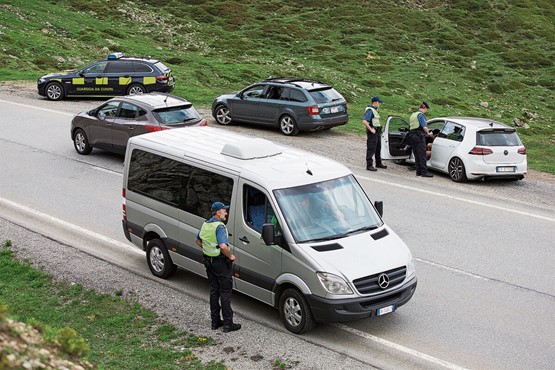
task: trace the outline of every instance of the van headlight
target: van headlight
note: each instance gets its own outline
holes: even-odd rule
[[[353,292],[347,283],[344,279],[338,276],[332,274],[319,272],[317,275],[320,282],[326,291],[332,294],[341,295],[353,294]]]
[[[409,256],[407,264],[407,269],[406,276],[408,277],[414,274],[415,274],[415,267],[414,260],[411,253]]]

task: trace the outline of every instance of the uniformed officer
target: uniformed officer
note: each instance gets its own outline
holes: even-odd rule
[[[366,162],[368,171],[377,171],[376,167],[378,168],[386,169],[388,167],[382,163],[381,154],[381,130],[380,115],[378,111],[380,105],[383,101],[377,96],[372,98],[370,106],[366,108],[362,122],[366,128],[367,140]],[[376,168],[373,164],[373,159],[375,156]]]
[[[228,232],[225,224],[222,222],[226,220],[228,206],[220,202],[214,202],[211,206],[212,217],[203,223],[201,229],[197,235],[196,243],[202,248],[204,256],[204,262],[206,269],[210,290],[211,329],[215,330],[223,326],[223,331],[227,332],[239,330],[242,326],[233,322],[233,312],[231,306],[232,282],[232,265],[235,258],[228,246]],[[220,311],[223,318],[223,321],[220,315]]]
[[[426,136],[432,136],[432,133],[429,131],[425,114],[430,108],[428,103],[424,101],[420,106],[419,110],[412,114],[409,121],[412,148],[415,159],[416,175],[424,177],[434,177],[428,171],[426,163]]]

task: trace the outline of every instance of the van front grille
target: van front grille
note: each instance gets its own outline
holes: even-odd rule
[[[353,284],[360,294],[371,294],[380,292],[384,290],[378,284],[378,279],[381,274],[386,274],[389,280],[389,285],[384,289],[389,289],[395,287],[399,285],[405,280],[406,274],[406,265],[398,268],[354,280]]]

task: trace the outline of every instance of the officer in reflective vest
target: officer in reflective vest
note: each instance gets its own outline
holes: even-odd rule
[[[381,128],[380,115],[378,111],[380,105],[383,101],[377,96],[372,98],[370,106],[366,108],[362,122],[366,128],[367,139],[366,166],[367,170],[372,171],[377,171],[376,167],[384,169],[388,167],[382,163],[381,154]],[[375,157],[376,166],[374,168],[373,161]]]
[[[233,312],[231,308],[232,280],[232,265],[235,258],[228,246],[228,231],[223,221],[226,221],[228,205],[218,202],[214,202],[211,206],[212,217],[203,223],[201,229],[197,235],[196,244],[202,248],[204,256],[204,262],[206,269],[210,290],[211,329],[215,330],[223,326],[223,331],[228,332],[238,330],[242,327],[240,324],[233,323]]]
[[[416,174],[417,176],[428,177],[434,177],[428,171],[426,163],[426,136],[432,136],[432,135],[428,128],[425,114],[430,108],[428,103],[424,101],[421,105],[418,111],[417,111],[411,115],[409,120],[411,143],[415,160]]]

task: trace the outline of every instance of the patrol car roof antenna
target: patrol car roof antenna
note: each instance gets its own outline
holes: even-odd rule
[[[305,162],[305,164],[307,168],[306,173],[312,176],[313,175],[312,171],[308,168],[308,163]]]

